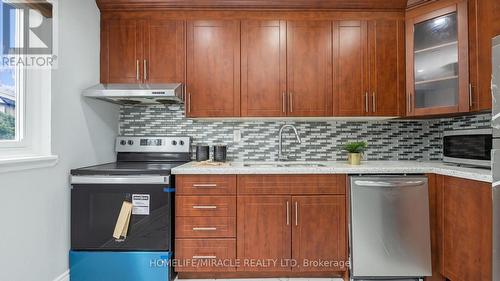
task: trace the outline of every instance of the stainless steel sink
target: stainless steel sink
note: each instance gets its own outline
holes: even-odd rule
[[[326,167],[326,165],[325,164],[315,163],[244,163],[243,166],[246,167],[264,168],[269,167]]]

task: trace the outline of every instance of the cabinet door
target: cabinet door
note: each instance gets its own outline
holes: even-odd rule
[[[334,83],[334,106],[336,116],[361,116],[369,113],[368,77],[367,68],[367,33],[366,35],[367,26],[365,21],[339,21],[334,23],[334,59],[335,63],[334,76],[335,76]]]
[[[406,34],[407,44],[407,67],[408,115],[426,115],[465,112],[469,111],[470,101],[469,90],[467,22],[467,1],[457,1],[459,2],[443,7],[439,1],[417,9],[407,16]]]
[[[276,260],[277,264],[273,264],[254,266],[242,264],[238,269],[240,271],[264,271],[268,272],[283,271],[291,271],[291,266],[281,264],[291,259],[291,231],[290,227],[291,219],[291,196],[238,196],[237,201],[237,257],[241,260]]]
[[[443,183],[444,175],[428,174],[428,188],[429,206],[430,228],[431,240],[432,276],[428,276],[423,279],[426,281],[445,281],[445,278],[441,275],[442,270],[443,256],[443,222]]]
[[[101,41],[101,83],[141,83],[142,77],[142,72],[140,66],[143,54],[142,29],[143,23],[137,20],[105,20],[102,22]]]
[[[469,71],[471,103],[471,111],[491,110],[492,105],[491,92],[491,78],[492,62],[491,58],[492,54],[491,41],[491,22],[489,14],[492,9],[494,0],[468,0],[468,17],[469,39]]]
[[[191,117],[232,117],[240,115],[240,27],[239,21],[225,20],[196,20],[187,22],[187,115]]]
[[[298,263],[299,267],[293,267],[293,271],[307,272],[318,271],[341,271],[346,269],[345,264],[347,259],[346,224],[346,213],[345,196],[292,196],[293,205],[292,220],[292,256]],[[323,266],[312,263],[307,264],[306,261],[336,261],[345,263],[333,264]]]
[[[242,21],[241,50],[241,80],[241,104],[242,116],[262,117],[265,116],[286,116],[286,23],[283,21]]]
[[[328,116],[332,115],[332,23],[329,21],[292,21],[287,23],[287,54],[288,102],[288,115],[293,116]]]
[[[487,281],[492,280],[492,197],[491,184],[451,177],[444,177],[444,193],[443,260],[443,273],[445,277],[451,280],[462,281],[474,280],[481,281]]]
[[[369,93],[369,101],[370,115],[381,116],[396,116],[405,114],[399,110],[404,108],[404,64],[405,51],[404,50],[404,22],[399,20],[376,20],[368,22],[368,36],[370,89]]]
[[[144,34],[145,39],[144,42],[144,58],[141,63],[143,74],[143,81],[146,83],[184,83],[185,52],[184,33],[184,22],[171,20],[151,20],[145,25]]]

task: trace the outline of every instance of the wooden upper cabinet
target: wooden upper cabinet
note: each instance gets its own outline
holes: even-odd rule
[[[343,261],[347,260],[346,204],[346,200],[345,196],[292,196],[293,207],[292,232],[292,256],[298,263],[301,267],[292,267],[293,271],[305,272],[326,271],[344,271],[346,267],[322,266],[313,265],[309,266],[305,266],[304,260],[315,261],[323,260],[326,261]]]
[[[412,116],[432,115],[468,112],[473,101],[469,94],[468,45],[467,12],[467,0],[447,1],[434,2],[408,11],[406,17],[406,55],[407,115]]]
[[[500,17],[497,16],[500,14],[500,3],[499,1],[491,0],[489,0],[493,2],[493,8],[490,13],[489,18],[492,22],[493,28],[493,35],[494,37],[500,35]]]
[[[101,83],[141,83],[141,71],[140,66],[143,53],[143,40],[141,31],[144,23],[138,20],[103,20],[101,34]]]
[[[286,25],[286,21],[243,21],[241,31],[241,116],[261,117],[270,116],[286,116]]]
[[[469,39],[469,73],[471,97],[471,111],[491,110],[492,105],[491,92],[491,79],[492,61],[491,57],[492,53],[491,44],[492,32],[494,32],[492,26],[492,19],[491,12],[493,8],[493,2],[499,2],[496,0],[468,0],[468,17]],[[498,13],[495,20],[498,20]]]
[[[291,196],[251,196],[238,196],[237,201],[237,258],[241,260],[249,259],[260,260],[277,260],[278,263],[269,267],[248,267],[243,265],[237,269],[240,271],[266,271],[270,272],[283,271],[290,271],[291,267],[282,266],[280,261],[290,260],[291,256],[291,231],[290,227],[291,221]]]
[[[144,31],[144,58],[141,63],[143,78],[144,83],[183,83],[185,71],[185,48],[184,25],[184,21],[168,20],[149,20],[145,26]]]
[[[287,59],[288,101],[288,116],[332,116],[332,21],[289,21],[287,24]]]
[[[404,115],[404,92],[405,87],[404,66],[405,53],[404,38],[404,22],[400,20],[374,20],[368,22],[368,45],[369,67],[369,114],[377,116],[395,116]]]
[[[186,108],[188,117],[232,117],[240,115],[240,22],[232,20],[193,20],[187,22],[187,74],[186,81],[187,101]]]
[[[184,82],[185,51],[184,46],[184,21],[165,20],[112,19],[114,20],[103,20],[102,24],[101,47],[101,83],[180,83]]]
[[[333,39],[334,45],[334,59],[335,63],[334,74],[334,100],[335,116],[360,116],[369,114],[368,75],[367,58],[367,25],[366,21],[334,21]]]
[[[492,235],[493,231],[492,222],[492,197],[491,184],[487,183],[450,177],[444,177],[444,205],[443,210],[444,214],[443,221],[443,242],[442,272],[444,276],[450,280],[465,281],[471,280],[484,281],[488,281],[492,280]]]

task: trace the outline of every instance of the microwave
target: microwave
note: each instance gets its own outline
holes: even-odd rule
[[[445,131],[443,137],[443,162],[491,168],[491,154],[493,137],[492,136],[492,129],[473,129],[469,130],[459,130]]]

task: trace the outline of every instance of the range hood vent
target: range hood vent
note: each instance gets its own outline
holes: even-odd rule
[[[86,89],[83,92],[83,96],[122,105],[145,105],[160,104],[167,105],[183,103],[183,98],[182,84],[178,83],[173,84],[99,84]]]

